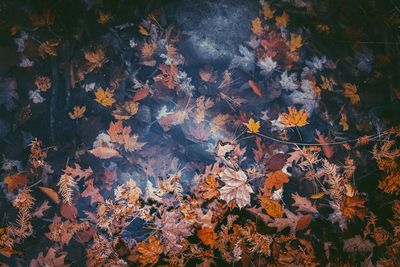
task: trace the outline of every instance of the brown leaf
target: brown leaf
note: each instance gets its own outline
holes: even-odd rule
[[[103,202],[104,200],[98,188],[94,186],[94,179],[89,179],[86,183],[86,188],[81,194],[82,197],[91,197],[91,205],[92,205],[98,202]]]
[[[102,159],[108,159],[114,157],[121,157],[120,153],[116,150],[112,148],[108,147],[97,147],[89,151],[92,154],[96,157]]]
[[[147,241],[143,241],[139,243],[136,247],[136,250],[139,255],[138,258],[139,263],[141,266],[148,265],[153,265],[158,262],[158,259],[164,249],[163,245],[158,238],[154,236],[150,236],[150,237]]]
[[[310,224],[312,222],[312,218],[311,215],[307,214],[307,215],[302,216],[297,222],[295,230],[298,231],[306,229]]]
[[[39,187],[39,189],[49,197],[54,203],[58,204],[60,202],[59,197],[57,192],[50,188],[44,187]]]
[[[145,86],[137,90],[133,98],[134,99],[132,100],[136,102],[141,100],[145,98],[149,95],[150,91],[149,87]]]
[[[17,187],[26,185],[28,182],[28,176],[24,173],[20,172],[22,173],[19,173],[5,177],[3,183],[7,185],[7,188],[8,192],[14,192],[14,191]]]
[[[36,211],[32,213],[32,216],[35,217],[40,218],[44,216],[44,212],[50,208],[52,207],[47,204],[49,203],[46,199],[36,210]]]
[[[316,132],[316,136],[317,134],[316,141],[319,143],[323,145],[322,148],[322,150],[327,158],[329,159],[334,155],[334,151],[332,146],[326,144],[330,143],[329,142],[317,129]]]
[[[277,171],[282,169],[286,163],[287,157],[286,155],[282,153],[278,153],[266,159],[266,163],[265,165],[268,170]]]
[[[293,206],[297,207],[297,212],[313,213],[317,213],[318,212],[316,208],[311,202],[310,200],[304,197],[302,197],[296,193],[297,194],[292,194],[292,197],[295,202],[294,201]]]
[[[77,207],[76,209],[75,205],[70,205],[66,203],[62,203],[61,207],[60,208],[60,213],[63,217],[72,221],[73,221],[77,218],[78,212]]]

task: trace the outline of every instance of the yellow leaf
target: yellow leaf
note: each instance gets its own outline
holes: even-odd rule
[[[147,29],[140,25],[138,28],[139,31],[142,35],[147,36],[149,35],[149,33]]]
[[[68,113],[68,114],[70,118],[75,120],[76,119],[82,118],[86,110],[86,106],[74,106],[73,111]]]
[[[124,106],[119,106],[113,111],[112,115],[113,115],[115,119],[120,120],[126,120],[130,118],[136,114],[138,110],[139,106],[139,103],[134,101],[127,101],[122,105]]]
[[[287,12],[283,12],[281,16],[277,16],[276,19],[276,26],[279,27],[286,27],[289,21],[289,16],[285,13]]]
[[[322,90],[323,89],[327,91],[333,91],[333,85],[337,85],[336,81],[332,78],[328,78],[322,75],[321,76],[322,85],[321,83]]]
[[[291,34],[290,45],[290,50],[291,52],[295,52],[298,48],[302,47],[303,43],[302,45],[302,37],[299,33],[299,35],[293,34],[291,32],[290,36]]]
[[[344,83],[343,86],[344,91],[343,94],[346,98],[349,98],[351,103],[354,105],[358,104],[360,101],[360,97],[357,93],[357,89],[356,85],[349,83]]]
[[[279,117],[280,122],[283,124],[287,127],[299,127],[304,126],[308,124],[308,116],[307,112],[303,109],[299,111],[297,111],[295,107],[288,107],[289,113],[281,113]]]
[[[262,24],[260,18],[257,17],[257,18],[252,21],[252,27],[251,29],[255,35],[259,36],[263,35],[263,29]]]
[[[264,2],[264,3],[262,7],[262,12],[265,19],[269,19],[273,18],[273,16],[275,11],[273,10],[268,2]]]
[[[284,210],[283,212],[283,207],[276,201],[269,199],[265,197],[261,197],[260,199],[261,203],[261,206],[265,209],[266,213],[272,217],[276,218],[280,218],[283,216]]]
[[[325,194],[325,192],[323,191],[315,194],[313,194],[311,195],[310,198],[315,200],[320,198],[324,196]]]
[[[95,93],[96,99],[97,102],[103,106],[108,107],[112,106],[116,101],[113,97],[113,92],[108,89],[108,87],[105,91],[104,89],[100,87]]]
[[[247,126],[249,132],[254,133],[258,133],[260,128],[260,123],[259,121],[255,122],[253,118],[250,118],[248,122],[248,123],[244,124]]]

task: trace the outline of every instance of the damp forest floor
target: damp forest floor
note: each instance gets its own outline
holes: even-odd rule
[[[243,0],[161,1],[73,0],[41,1],[0,1],[0,266],[396,266],[400,266],[400,148],[399,144],[400,130],[400,6],[396,1],[358,0],[343,1],[323,0],[247,1]]]

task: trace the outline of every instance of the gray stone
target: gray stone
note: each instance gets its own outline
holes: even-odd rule
[[[210,64],[216,64],[229,65],[232,59],[239,54],[239,45],[249,40],[251,21],[258,16],[259,2],[256,0],[182,0],[169,9],[169,13],[175,18],[183,34],[183,39],[181,43],[180,49],[182,53],[191,65]]]

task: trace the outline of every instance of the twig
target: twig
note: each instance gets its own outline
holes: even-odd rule
[[[51,60],[52,80],[52,90],[50,108],[50,133],[51,141],[54,145],[55,143],[55,130],[54,126],[55,122],[55,116],[57,100],[58,82],[57,57],[52,57]]]

